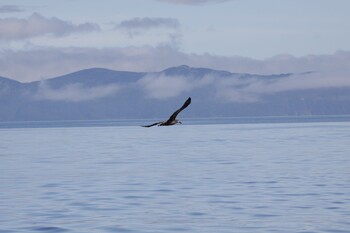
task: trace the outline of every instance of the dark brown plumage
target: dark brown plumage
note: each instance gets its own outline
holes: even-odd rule
[[[148,125],[142,126],[145,127],[151,127],[156,125],[161,126],[167,126],[174,125],[178,123],[183,124],[178,120],[176,119],[177,115],[189,105],[190,105],[191,101],[191,97],[189,97],[182,106],[182,107],[175,111],[170,117],[167,121],[165,121],[159,122]]]

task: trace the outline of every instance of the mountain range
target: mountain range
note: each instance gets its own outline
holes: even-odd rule
[[[313,86],[309,83],[316,82],[315,75],[311,72],[300,74],[284,74],[262,75],[235,73],[204,68],[195,68],[184,65],[170,68],[159,72],[137,72],[117,71],[100,68],[92,68],[45,80],[23,83],[4,77],[0,77],[0,121],[79,120],[126,119],[135,119],[148,118],[161,119],[166,118],[190,96],[192,100],[191,106],[181,113],[181,117],[203,118],[208,117],[276,116],[313,115],[339,115],[350,114],[350,88],[339,86]],[[303,87],[302,83],[308,83],[307,87]]]

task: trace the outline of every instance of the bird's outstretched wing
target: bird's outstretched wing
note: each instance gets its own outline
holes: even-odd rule
[[[141,127],[150,127],[160,124],[162,122],[156,122],[158,123],[149,124],[151,125],[145,125]]]
[[[183,110],[189,105],[190,105],[191,101],[191,97],[189,97],[182,106],[182,107],[175,111],[166,122],[167,123],[174,121],[179,113]]]

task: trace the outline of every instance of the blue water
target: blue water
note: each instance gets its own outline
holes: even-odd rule
[[[250,232],[254,233],[267,232],[332,232],[337,233],[350,231],[350,122],[326,122],[237,124],[221,123],[181,125],[180,126],[144,128],[136,126],[116,126],[112,124],[98,124],[93,127],[80,124],[59,125],[21,125],[0,128],[0,232],[70,232],[74,233],[139,232],[155,233],[160,232]]]

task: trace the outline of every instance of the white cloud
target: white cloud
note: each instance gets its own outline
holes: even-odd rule
[[[280,76],[273,76],[241,75],[233,74],[229,76],[221,77],[220,76],[208,75],[200,78],[196,77],[174,75],[176,76],[167,76],[162,73],[147,76],[138,82],[139,87],[144,91],[147,97],[157,99],[164,99],[176,97],[185,93],[189,94],[194,91],[209,87],[215,97],[224,102],[229,102],[248,103],[262,101],[265,96],[281,92],[303,90],[308,90],[326,88],[337,88],[350,87],[350,72],[313,72],[309,73]]]
[[[238,79],[226,78],[215,81],[217,88],[217,96],[226,101],[237,102],[255,102],[263,100],[264,96],[282,92],[290,91],[309,90],[329,88],[350,88],[350,71],[334,71],[330,72],[324,71],[320,72],[315,72],[291,75],[284,77],[277,77],[273,79],[266,79],[263,77],[254,77]]]
[[[256,83],[259,83],[259,80],[255,78],[239,78],[240,76],[235,75],[224,77],[220,77],[213,75],[208,75],[200,78],[196,77],[180,76],[181,75],[168,76],[162,73],[158,74],[149,75],[139,80],[138,85],[148,98],[163,99],[173,98],[185,93],[189,94],[194,91],[200,89],[210,86],[214,94],[214,96],[224,102],[255,102],[260,100],[260,96],[267,93],[261,93],[250,89],[250,87]]]
[[[94,31],[99,30],[99,26],[95,24],[91,23],[87,23],[81,24],[76,25],[70,22],[59,19],[54,17],[52,18],[47,18],[36,13],[33,13],[30,17],[26,19],[10,18],[0,18],[0,40],[17,40],[45,35],[62,36],[68,35],[73,33],[80,32]]]
[[[247,88],[250,91],[257,93],[272,93],[288,91],[301,90],[319,89],[323,88],[346,87],[350,87],[350,73],[347,71],[336,71],[332,72],[323,71],[319,72],[316,72],[304,74],[298,74],[287,77],[281,79],[277,79],[273,82],[256,82],[252,85]]]
[[[147,97],[158,99],[164,99],[168,98],[175,97],[184,92],[189,91],[193,88],[191,80],[188,79],[188,77],[176,76],[168,76],[161,74],[159,75],[150,75],[143,78],[138,82],[139,87],[145,91]]]
[[[215,85],[216,93],[215,92],[216,97],[220,99],[225,102],[254,102],[259,101],[259,97],[257,93],[253,92],[248,89],[250,85],[252,85],[257,82],[259,80],[253,77],[240,78],[240,76],[228,76],[230,77],[218,78],[214,81]]]
[[[34,99],[39,100],[48,100],[59,101],[74,102],[78,102],[96,99],[106,97],[115,94],[122,88],[118,85],[114,84],[92,87],[85,87],[81,84],[78,83],[74,84],[70,84],[58,89],[54,89],[46,85],[44,80],[39,87],[38,92],[34,94]]]

